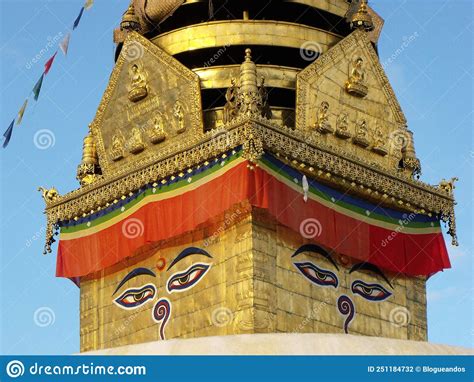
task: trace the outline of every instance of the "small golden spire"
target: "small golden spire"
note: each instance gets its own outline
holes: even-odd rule
[[[244,93],[248,93],[253,92],[258,93],[257,73],[257,69],[255,64],[252,60],[251,49],[247,48],[245,51],[245,61],[241,64],[240,73],[240,91]]]
[[[351,28],[355,29],[358,28],[363,29],[366,31],[372,31],[374,28],[374,24],[371,16],[368,12],[368,0],[360,0],[359,7],[352,17],[350,22]]]
[[[127,10],[124,14],[122,20],[120,24],[120,29],[123,31],[139,31],[141,28],[139,20],[135,13],[134,5],[132,0]]]
[[[89,184],[94,182],[97,176],[101,174],[100,166],[99,165],[98,156],[93,136],[89,124],[89,131],[83,141],[83,151],[82,160],[77,170],[77,178],[82,186]]]
[[[420,160],[417,158],[414,143],[413,133],[407,129],[406,132],[406,140],[403,145],[402,150],[402,158],[403,168],[404,168],[410,171],[413,177],[419,177],[421,174],[421,167]]]

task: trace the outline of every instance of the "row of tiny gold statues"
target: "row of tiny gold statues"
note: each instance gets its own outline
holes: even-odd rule
[[[352,137],[352,142],[357,145],[365,148],[371,145],[371,141],[366,119],[357,120],[354,137],[350,131],[349,126],[349,117],[346,112],[342,112],[337,116],[336,123],[336,128],[334,129],[329,120],[329,102],[323,101],[320,105],[317,112],[317,118],[313,128],[321,134],[333,134],[342,139],[347,139]],[[373,143],[372,150],[377,153],[384,156],[388,154],[387,143],[387,138],[380,127],[377,126],[373,134]]]
[[[113,135],[111,145],[111,156],[114,161],[117,161],[124,158],[126,150],[127,151],[132,154],[137,154],[143,151],[146,146],[144,135],[148,138],[149,142],[153,144],[157,144],[162,142],[167,138],[167,134],[165,130],[165,122],[162,114],[158,113],[153,120],[153,123],[147,129],[142,129],[136,126],[131,129],[130,135],[127,140],[125,138],[120,130]],[[175,120],[177,134],[182,134],[186,129],[185,122],[184,107],[178,100],[173,107],[173,116]]]

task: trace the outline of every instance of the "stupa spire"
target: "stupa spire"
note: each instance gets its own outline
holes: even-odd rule
[[[368,12],[368,0],[360,0],[359,6],[357,12],[355,12],[351,19],[351,28],[356,29],[358,28],[363,29],[366,31],[372,31],[374,28],[374,24],[371,16]]]

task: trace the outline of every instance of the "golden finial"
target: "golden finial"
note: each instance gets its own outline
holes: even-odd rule
[[[403,167],[411,171],[412,175],[418,177],[421,175],[421,167],[420,160],[417,158],[414,143],[413,133],[407,129],[405,131],[406,135],[402,141],[403,146],[402,149],[402,159]]]
[[[372,18],[368,12],[368,0],[360,0],[359,6],[358,10],[354,14],[351,19],[350,27],[354,29],[358,28],[363,29],[366,31],[372,31],[374,28],[374,24]]]
[[[83,141],[83,151],[82,160],[77,170],[77,178],[82,186],[92,183],[101,172],[99,164],[97,151],[91,129],[91,125],[89,125],[89,131]]]
[[[252,60],[251,51],[250,47],[245,50],[245,61],[241,64],[240,73],[240,88],[241,92],[246,92],[248,93],[253,92],[258,93],[257,76],[257,71],[255,63]]]
[[[139,20],[135,13],[133,2],[131,2],[127,10],[124,14],[120,25],[120,29],[123,31],[139,31],[141,28]]]
[[[251,50],[252,49],[248,48],[245,51],[245,61],[249,62],[252,61]]]

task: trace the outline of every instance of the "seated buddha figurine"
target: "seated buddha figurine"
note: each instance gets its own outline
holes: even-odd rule
[[[128,144],[129,152],[133,154],[136,154],[144,150],[144,145],[142,137],[142,133],[138,127],[133,127],[132,129],[130,138]]]
[[[348,114],[344,112],[341,112],[338,117],[337,119],[336,126],[336,130],[335,134],[340,138],[345,139],[350,138],[351,134],[349,130],[348,118]]]
[[[111,152],[111,156],[113,161],[117,161],[123,158],[124,156],[124,139],[122,135],[119,130],[119,132],[113,135],[112,139]]]
[[[173,110],[173,115],[176,121],[177,126],[176,130],[178,134],[182,133],[186,130],[184,114],[184,109],[180,102],[179,101],[175,103]]]
[[[164,128],[164,124],[163,117],[161,113],[158,113],[156,117],[154,118],[153,123],[149,130],[148,129],[148,134],[150,141],[154,144],[156,144],[162,142],[166,139],[166,134]]]
[[[369,140],[367,124],[365,120],[360,120],[357,124],[355,137],[353,138],[353,142],[358,145],[362,147],[366,147],[369,146]]]
[[[329,122],[328,112],[329,108],[329,106],[328,102],[324,101],[323,101],[320,106],[318,110],[317,116],[317,120],[315,124],[315,127],[317,131],[323,134],[331,133],[334,131]]]
[[[364,66],[364,62],[362,58],[358,57],[351,63],[349,77],[346,83],[346,91],[350,94],[360,97],[365,97],[368,93],[368,88],[366,82],[366,72]]]
[[[374,134],[374,146],[372,147],[372,151],[373,151],[383,156],[384,156],[388,154],[386,138],[381,128],[377,127]]]
[[[135,63],[129,68],[130,84],[130,90],[128,96],[131,102],[137,102],[145,98],[148,94],[147,86],[146,75],[143,69],[140,64]]]

